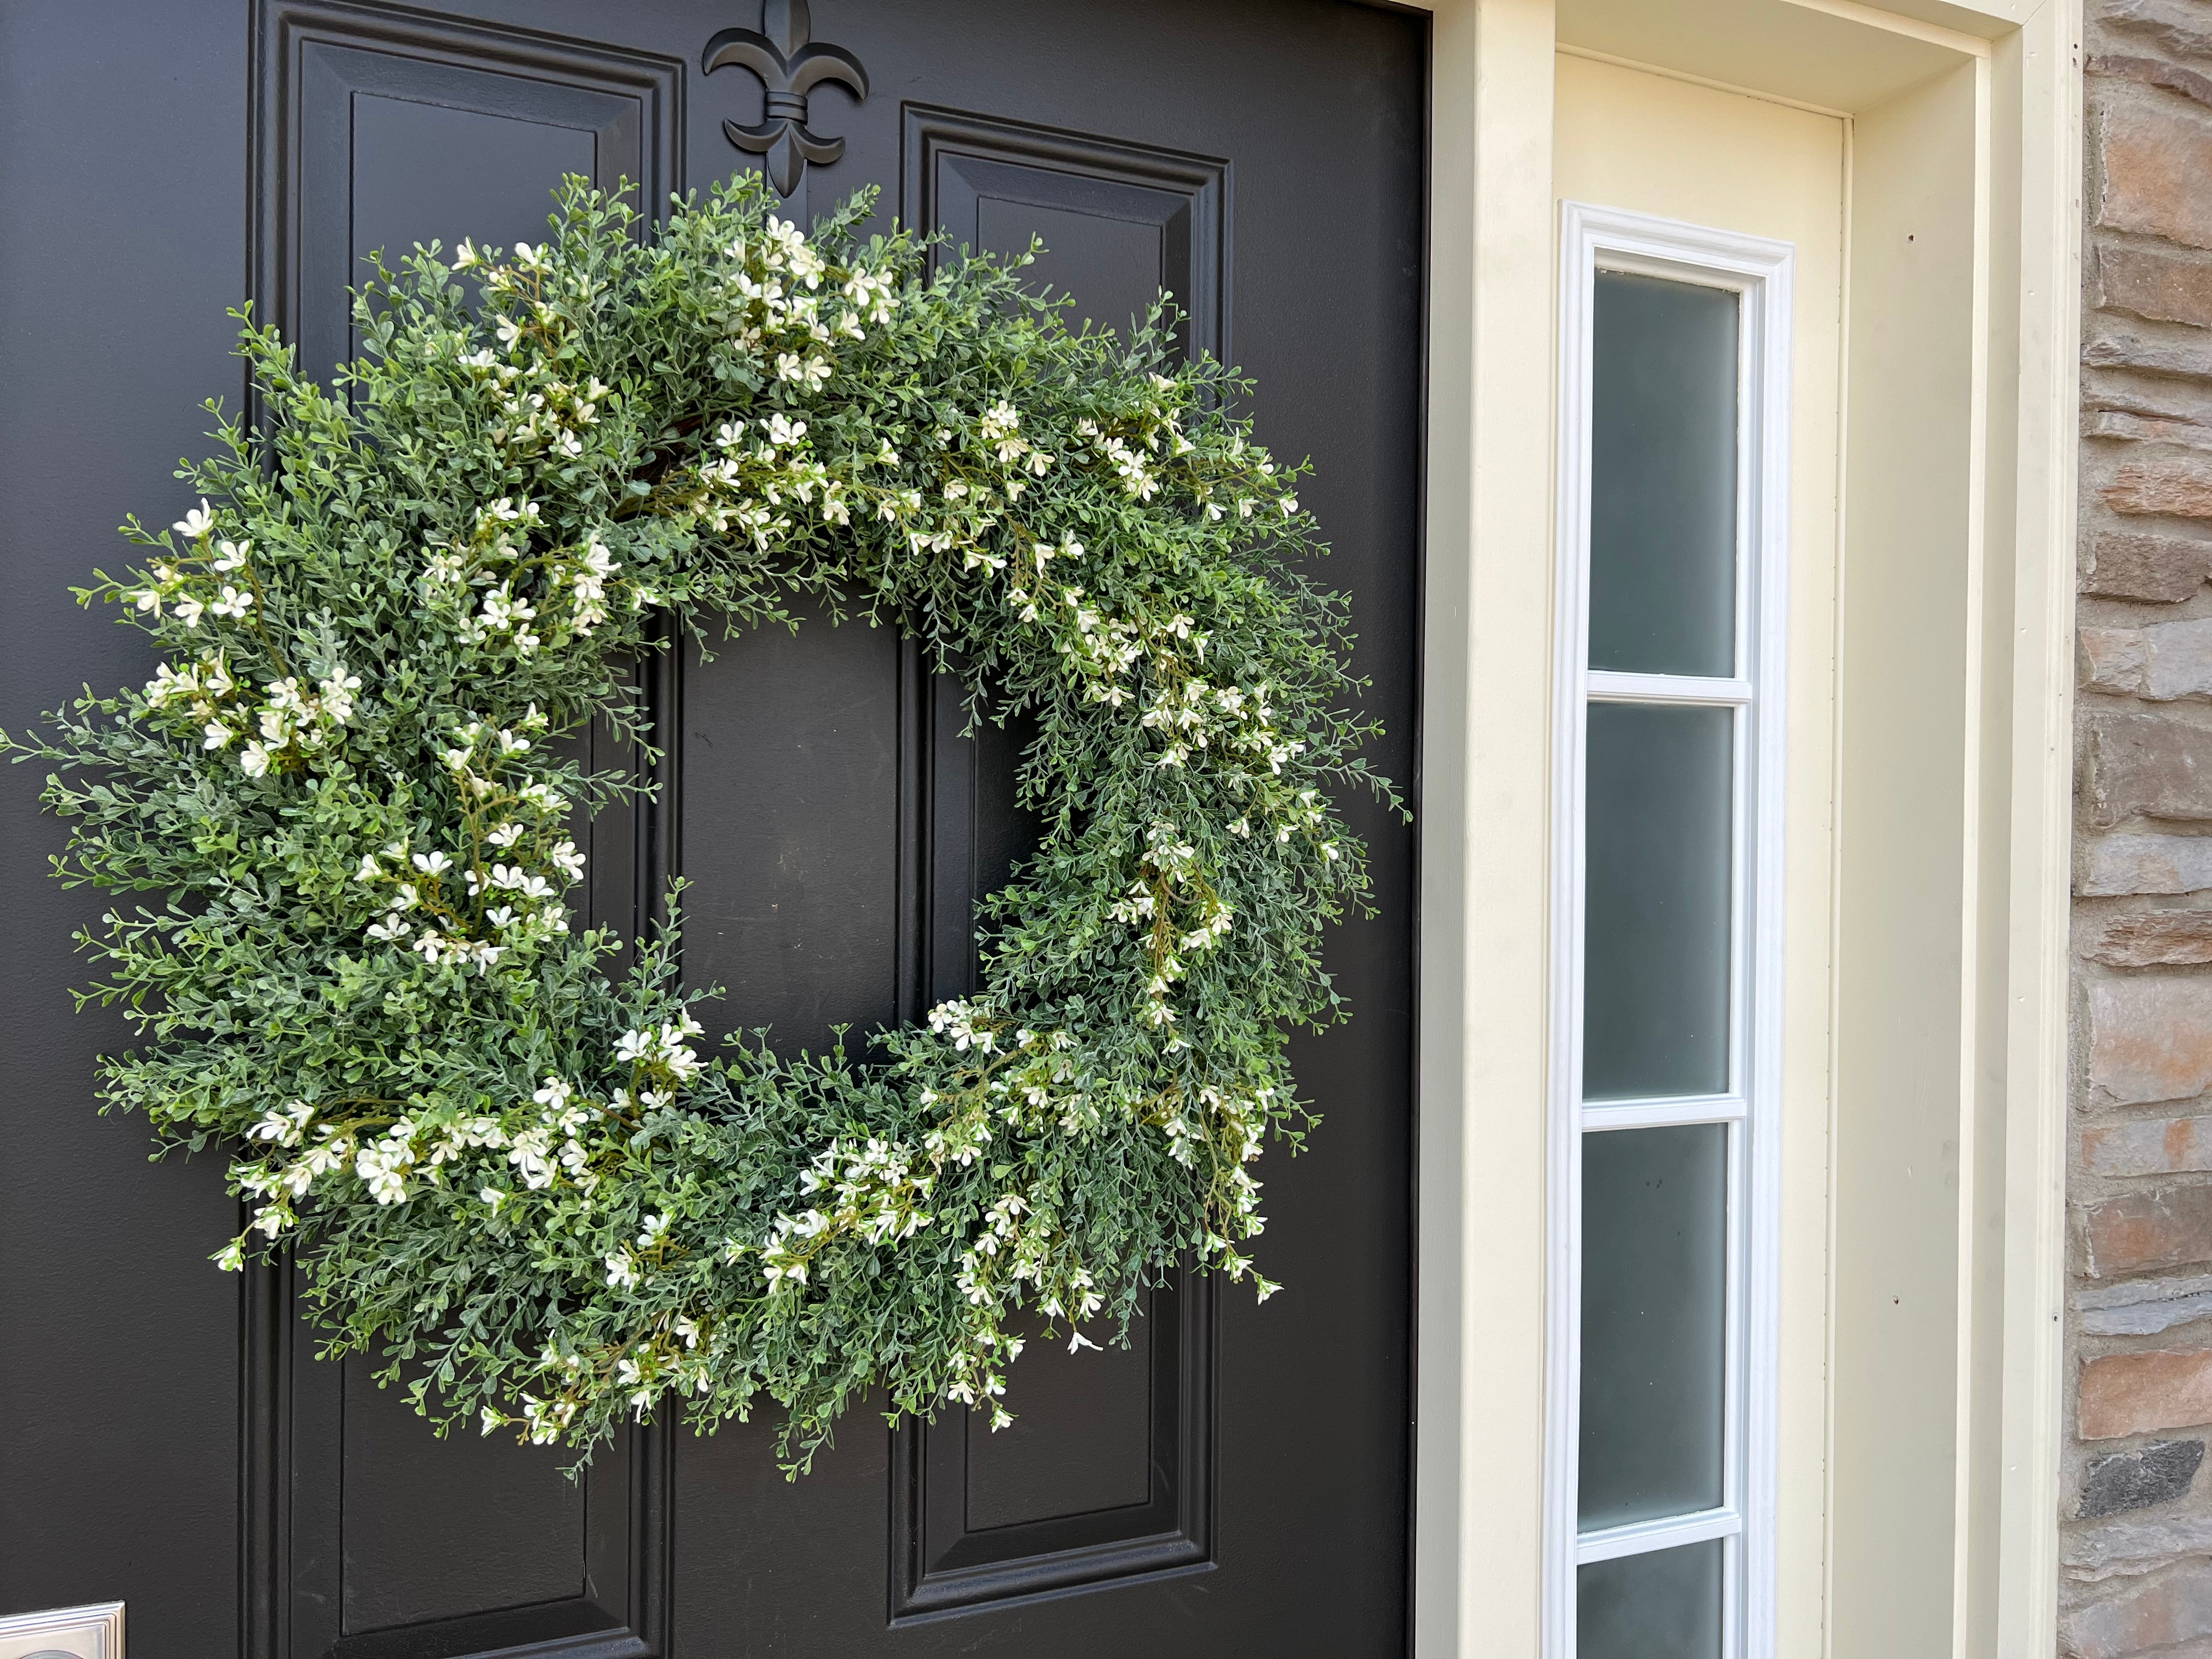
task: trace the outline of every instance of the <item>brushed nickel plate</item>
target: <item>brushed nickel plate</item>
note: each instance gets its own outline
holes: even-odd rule
[[[106,1603],[0,1617],[0,1659],[125,1659],[123,1601]]]

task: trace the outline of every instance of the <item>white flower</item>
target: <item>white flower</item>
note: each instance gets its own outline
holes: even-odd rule
[[[604,1265],[606,1270],[606,1283],[609,1287],[625,1288],[635,1285],[641,1280],[635,1262],[626,1251],[608,1253],[604,1258]]]
[[[639,1030],[631,1030],[624,1033],[617,1044],[615,1057],[618,1063],[634,1063],[644,1060],[654,1052],[659,1043],[655,1033]]]
[[[318,690],[323,713],[337,724],[344,725],[349,721],[354,709],[353,694],[360,690],[362,683],[359,675],[349,673],[342,665],[334,668],[331,674],[319,683]]]
[[[438,876],[453,867],[453,860],[442,851],[434,851],[426,854],[414,854],[410,860],[416,869],[430,876]]]
[[[205,537],[214,529],[215,519],[207,499],[202,498],[198,507],[189,511],[185,516],[172,526],[173,531],[189,539],[197,540]]]
[[[243,618],[252,607],[254,601],[251,592],[242,592],[226,583],[222,589],[221,597],[208,607],[213,616]]]
[[[573,1086],[556,1075],[548,1073],[544,1085],[535,1091],[532,1098],[537,1103],[556,1113],[564,1108],[574,1091]]]
[[[228,747],[237,734],[230,726],[216,721],[210,721],[204,727],[204,749],[211,750]]]
[[[271,759],[269,750],[259,742],[252,742],[246,745],[240,757],[240,768],[247,776],[258,777],[264,775],[270,769]]]
[[[547,855],[550,862],[571,880],[581,879],[586,861],[572,842],[564,840],[555,846]]]
[[[372,1197],[381,1206],[403,1202],[408,1195],[403,1171],[413,1162],[413,1154],[404,1138],[397,1139],[399,1125],[385,1140],[359,1152],[356,1162],[356,1173],[368,1188]]]

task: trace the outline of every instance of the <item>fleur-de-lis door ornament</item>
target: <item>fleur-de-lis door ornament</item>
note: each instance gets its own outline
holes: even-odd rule
[[[867,74],[856,58],[842,47],[812,43],[808,0],[763,0],[762,30],[727,28],[709,40],[702,59],[704,73],[734,64],[754,71],[767,93],[763,120],[751,127],[725,120],[725,134],[739,149],[763,156],[767,175],[781,196],[788,198],[798,186],[808,161],[828,166],[844,153],[844,138],[823,138],[807,127],[809,93],[827,81],[843,85],[861,100],[869,94]]]

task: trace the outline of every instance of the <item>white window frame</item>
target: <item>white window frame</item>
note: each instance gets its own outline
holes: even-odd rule
[[[1571,201],[1562,205],[1554,767],[1545,1574],[1547,1659],[1576,1659],[1577,1570],[1583,1565],[1674,1546],[1724,1539],[1723,1659],[1769,1659],[1774,1650],[1778,1379],[1785,721],[1792,245]],[[1729,1089],[1717,1097],[1583,1104],[1582,1097],[1586,711],[1590,701],[1719,707],[1735,709]],[[1736,665],[1741,678],[1592,672],[1587,667],[1594,282],[1601,268],[1723,289],[1742,295],[1738,371]],[[1729,1125],[1723,1504],[1705,1512],[1583,1534],[1578,1531],[1582,1136],[1607,1130],[1703,1123]]]

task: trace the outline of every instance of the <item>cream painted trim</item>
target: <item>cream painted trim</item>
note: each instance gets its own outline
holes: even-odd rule
[[[1418,1659],[1530,1659],[1540,1651],[1543,1296],[1543,1100],[1546,960],[1546,805],[1528,781],[1547,776],[1549,640],[1525,619],[1549,617],[1551,204],[1553,0],[1432,0],[1428,472],[1422,759],[1421,972],[1413,1644]],[[1897,9],[1815,8],[1924,42],[1929,34],[1987,66],[1988,479],[1990,557],[2004,562],[2007,601],[1986,619],[1990,681],[2001,689],[1989,744],[2007,764],[1974,850],[1996,871],[1991,929],[1973,941],[1999,1042],[1980,1074],[2002,1138],[1996,1240],[1961,1269],[1995,1286],[1994,1333],[1960,1383],[1972,1430],[1960,1449],[1995,1465],[1960,1492],[1972,1557],[1947,1646],[1964,1659],[2046,1659],[2055,1647],[2061,1384],[2074,506],[2079,279],[2080,0],[1893,0]],[[1938,20],[1988,20],[1992,40],[1980,52]]]
[[[1537,1653],[1542,1517],[1546,990],[1543,970],[1548,928],[1547,821],[1540,782],[1548,775],[1549,629],[1526,625],[1550,609],[1553,7],[1550,0],[1438,0],[1433,21],[1428,459],[1422,777],[1419,1110],[1413,1647],[1422,1659],[1505,1659]]]
[[[1987,58],[1990,52],[1990,42],[1983,37],[1861,3],[1856,0],[1784,0],[1788,3],[1892,33],[1899,34],[1973,58]]]
[[[1849,112],[1754,88],[1652,64],[1562,41],[1555,48],[1559,54],[1620,67],[1646,74],[1848,121]]]
[[[2008,823],[2011,855],[2006,894],[2008,997],[2004,1024],[2004,1213],[1998,1484],[1991,1652],[2004,1659],[2043,1659],[2055,1650],[2063,1389],[2071,829],[2082,145],[2080,0],[2049,0],[1993,52],[2000,129],[2012,135],[1993,162],[2001,218],[2018,253],[1996,273],[2017,303],[2017,401],[2004,501],[2014,516]]]

